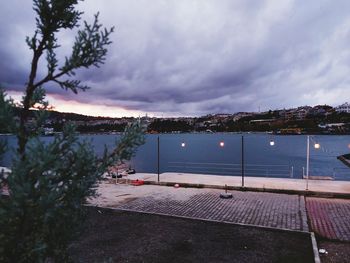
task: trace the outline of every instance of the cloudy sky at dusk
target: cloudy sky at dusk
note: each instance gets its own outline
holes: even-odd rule
[[[107,27],[116,26],[109,49],[107,61],[101,68],[78,71],[77,77],[93,88],[79,95],[66,92],[51,83],[47,87],[50,101],[57,110],[96,115],[121,116],[129,115],[136,116],[147,113],[152,116],[196,116],[211,113],[233,113],[239,111],[255,111],[306,105],[329,104],[334,106],[350,100],[350,0],[282,0],[112,0],[87,0],[78,5],[78,9],[84,11],[83,20],[92,21],[94,12],[100,11],[100,21]],[[28,77],[31,58],[31,53],[25,43],[25,36],[32,36],[35,26],[34,14],[31,0],[0,0],[0,83],[17,99]],[[58,37],[62,47],[59,53],[61,58],[68,54],[75,35],[69,32],[61,32]],[[44,75],[46,68],[44,63],[38,73]]]

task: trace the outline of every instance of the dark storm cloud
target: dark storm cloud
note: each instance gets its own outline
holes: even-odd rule
[[[78,7],[85,12],[84,19],[91,20],[93,14],[100,10],[102,23],[106,26],[116,26],[116,32],[113,36],[113,43],[110,47],[106,64],[100,68],[78,71],[76,75],[93,88],[79,97],[66,93],[66,99],[75,99],[86,103],[101,104],[109,106],[119,106],[129,109],[168,115],[197,115],[220,112],[256,111],[259,107],[263,110],[303,105],[325,103],[335,105],[349,99],[350,26],[349,1],[345,0],[333,1],[328,0],[296,1],[267,0],[207,1],[192,0],[168,1],[124,0],[106,1],[85,1]],[[0,42],[0,82],[7,83],[10,88],[25,82],[30,56],[23,41],[25,34],[30,35],[33,30],[33,13],[30,8],[23,8],[21,0],[2,3],[7,7],[0,11],[1,23],[0,36],[4,39],[10,39],[10,43]],[[69,53],[69,48],[74,38],[72,34],[62,33],[60,38],[62,45],[61,57]],[[48,92],[64,95],[63,91],[51,85]],[[25,1],[29,7],[31,1]]]

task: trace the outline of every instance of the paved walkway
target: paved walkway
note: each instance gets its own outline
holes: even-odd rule
[[[171,215],[213,220],[276,228],[285,229],[308,231],[306,215],[304,202],[304,198],[296,195],[286,195],[266,193],[242,192],[233,192],[235,198],[229,199],[223,199],[219,198],[220,191],[212,190],[205,193],[194,194],[187,200],[174,200],[169,198],[161,199],[155,199],[150,196],[138,199],[130,202],[119,207],[121,209]]]
[[[302,179],[280,178],[252,177],[245,177],[244,183],[245,187],[253,189],[268,189],[274,191],[298,191],[302,192],[305,191],[308,183],[308,192],[333,193],[350,196],[350,181],[319,180],[308,180]],[[242,178],[237,176],[230,176],[208,175],[199,174],[177,173],[162,173],[160,176],[160,182],[166,184],[173,184],[177,183],[191,186],[200,185],[204,187],[222,187],[225,185],[236,187],[241,187],[242,183]],[[140,179],[152,184],[157,184],[157,174],[142,173],[138,173],[133,175],[128,175],[126,178],[131,180]]]
[[[306,198],[306,206],[310,223],[311,229],[315,232],[320,236],[330,239],[346,241],[350,241],[350,200],[338,199],[312,198]]]
[[[111,207],[133,211],[145,212],[214,220],[284,229],[308,231],[306,211],[305,210],[304,197],[296,195],[291,195],[257,192],[252,192],[230,191],[234,194],[232,199],[222,199],[219,197],[223,190],[211,189],[181,188],[147,185],[139,186],[104,184],[100,186],[100,196],[91,203],[101,206]]]
[[[331,239],[346,241],[350,241],[350,199],[338,199],[307,197],[300,195],[281,194],[262,192],[236,191],[230,191],[233,195],[233,199],[220,199],[219,196],[224,190],[201,188],[178,188],[152,185],[134,186],[123,184],[102,183],[98,189],[100,196],[90,201],[92,204],[104,207],[110,207],[132,211],[145,212],[212,220],[284,229],[307,231],[313,231],[319,236]]]

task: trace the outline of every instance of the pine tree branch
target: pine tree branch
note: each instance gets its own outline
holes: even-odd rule
[[[59,47],[55,34],[61,29],[76,27],[82,13],[74,10],[74,5],[77,4],[77,0],[68,0],[64,1],[56,0],[34,0],[34,9],[38,16],[36,19],[37,29],[34,35],[30,40],[27,36],[26,42],[33,51],[33,55],[30,74],[26,89],[26,93],[23,102],[23,108],[20,115],[20,123],[18,139],[19,139],[19,146],[18,151],[23,155],[27,141],[25,124],[28,118],[29,111],[33,95],[36,89],[51,81],[55,82],[62,88],[66,90],[70,90],[76,93],[80,90],[87,90],[89,87],[85,85],[81,85],[81,81],[75,80],[63,80],[58,79],[66,75],[69,76],[75,75],[75,70],[83,67],[88,68],[92,66],[98,67],[104,63],[107,52],[107,47],[111,42],[109,38],[115,28],[101,30],[102,25],[98,21],[98,13],[96,14],[92,26],[84,21],[84,28],[79,30],[73,46],[72,54],[66,59],[64,64],[59,70],[59,72],[55,73],[58,66],[58,61],[54,50]],[[48,73],[44,78],[35,83],[38,65],[40,59],[45,50],[47,51]],[[41,40],[37,39],[37,35],[41,35]]]
[[[88,68],[92,66],[98,67],[104,63],[107,52],[106,46],[112,43],[109,38],[111,33],[114,32],[114,27],[108,29],[100,30],[102,26],[98,21],[99,14],[97,13],[94,18],[94,23],[91,25],[84,21],[84,29],[79,31],[74,44],[72,53],[70,57],[66,59],[65,63],[58,73],[54,74],[53,75],[55,67],[51,66],[48,75],[34,85],[35,87],[40,86],[50,81],[53,81],[59,84],[63,89],[70,89],[76,94],[78,89],[85,90],[89,87],[86,86],[81,86],[79,82],[75,82],[70,80],[64,81],[60,81],[59,78],[65,75],[71,76],[75,74],[75,70],[83,67]],[[50,55],[56,66],[58,62]]]

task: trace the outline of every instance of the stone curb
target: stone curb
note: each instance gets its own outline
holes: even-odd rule
[[[314,232],[312,232],[310,233],[311,237],[312,245],[313,248],[314,260],[315,263],[321,263],[321,262],[320,258],[317,244]]]

